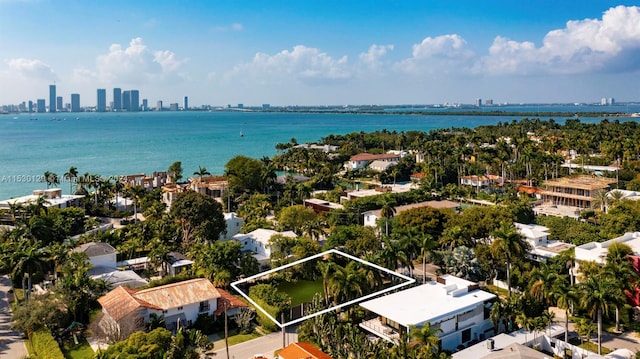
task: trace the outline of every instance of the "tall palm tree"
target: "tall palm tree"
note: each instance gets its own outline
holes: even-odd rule
[[[426,283],[426,261],[427,257],[432,250],[437,247],[437,243],[430,234],[423,233],[419,239],[420,249],[420,254],[422,258],[423,282]]]
[[[586,281],[581,283],[581,291],[580,304],[584,309],[588,311],[591,316],[597,318],[598,344],[598,354],[601,355],[602,349],[602,340],[601,336],[602,332],[602,314],[607,315],[611,303],[615,301],[615,296],[612,290],[613,284],[605,278],[593,276],[586,279]]]
[[[78,173],[79,173],[76,167],[75,166],[71,166],[68,171],[63,174],[63,178],[68,180],[69,182],[70,189],[69,194],[73,194],[72,189],[73,184],[74,180],[78,177]]]
[[[492,255],[498,258],[504,258],[506,265],[506,271],[508,291],[508,296],[511,296],[511,265],[513,261],[519,258],[523,258],[529,247],[528,243],[524,241],[522,236],[516,229],[512,223],[503,222],[500,227],[492,233],[494,240],[491,246]]]
[[[388,198],[386,198],[384,202],[380,211],[380,213],[381,217],[385,219],[385,233],[387,237],[389,234],[389,220],[396,214],[396,210],[395,207],[396,203],[392,200]]]
[[[616,327],[616,331],[620,332],[619,309],[620,305],[624,305],[627,300],[627,294],[632,292],[636,285],[639,278],[638,274],[633,267],[629,256],[634,254],[632,248],[625,243],[614,242],[607,248],[606,262],[604,269],[604,275],[612,282],[614,292],[618,300],[614,302],[615,306]]]
[[[569,285],[566,281],[556,281],[552,286],[550,296],[553,301],[555,301],[557,307],[562,308],[565,312],[565,342],[568,342],[569,322],[569,310],[573,305],[577,298],[576,292],[574,287]]]
[[[46,252],[42,250],[39,242],[33,242],[21,239],[14,248],[11,260],[13,264],[12,278],[22,278],[22,285],[25,295],[25,299],[28,303],[32,287],[32,280],[35,274],[42,272],[47,254]],[[25,289],[25,283],[24,283],[25,275],[27,278],[27,284]]]

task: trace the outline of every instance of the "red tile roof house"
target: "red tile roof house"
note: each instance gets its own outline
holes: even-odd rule
[[[390,153],[380,154],[361,153],[350,157],[349,162],[344,164],[345,169],[350,170],[355,170],[367,167],[371,162],[376,161],[390,162],[397,163],[400,159],[400,155]]]
[[[151,313],[164,318],[168,330],[175,330],[180,326],[188,327],[194,324],[199,315],[203,314],[214,315],[219,312],[224,314],[224,298],[228,298],[229,310],[247,305],[230,298],[230,294],[220,289],[215,288],[209,280],[204,278],[198,278],[142,290],[135,290],[123,287],[117,287],[98,299],[104,316],[99,324],[111,342],[126,338],[135,331],[144,329],[149,320]],[[221,312],[219,306],[223,307]]]
[[[323,352],[312,344],[304,342],[296,342],[298,343],[293,343],[282,349],[278,353],[278,359],[332,359],[332,357]]]

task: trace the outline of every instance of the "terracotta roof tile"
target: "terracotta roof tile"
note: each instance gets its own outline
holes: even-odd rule
[[[220,288],[216,288],[221,297],[217,299],[217,308],[214,314],[217,315],[224,313],[224,301],[227,300],[230,306],[226,309],[231,309],[243,307],[249,307],[246,303],[225,290]]]
[[[286,359],[332,359],[332,357],[322,351],[310,343],[302,342],[293,343],[282,349],[278,353],[279,358]]]

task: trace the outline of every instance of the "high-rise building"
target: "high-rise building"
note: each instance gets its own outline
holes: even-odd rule
[[[31,113],[33,112],[33,101],[29,100],[28,103],[28,112]]]
[[[188,103],[188,96],[185,96],[184,99],[184,106],[183,108],[186,112],[189,108]]]
[[[122,94],[122,105],[121,109],[125,111],[130,111],[131,105],[131,95],[130,91],[123,91]]]
[[[78,94],[71,94],[71,112],[80,112],[80,95]]]
[[[49,86],[49,112],[56,112],[56,86],[55,84]]]
[[[148,101],[147,99],[143,99],[142,102],[142,111],[147,111],[148,109]]]
[[[99,112],[105,112],[106,110],[106,89],[97,89],[97,102],[96,111]]]
[[[169,111],[178,111],[179,108],[179,104],[177,103],[170,103],[169,107]]]
[[[476,100],[475,106],[476,104],[476,107],[481,107],[482,105],[482,99],[478,98]]]
[[[63,103],[63,99],[62,96],[57,96],[56,99],[56,111],[64,109]]]
[[[122,98],[122,92],[121,88],[114,88],[113,91],[113,105],[111,109],[111,111],[120,111],[123,109]]]
[[[163,102],[164,101],[161,100],[157,101],[156,107],[156,111],[161,111],[163,110],[162,106],[163,108]]]
[[[46,108],[45,99],[37,99],[37,107],[36,111],[39,113],[43,113],[46,112]]]
[[[130,107],[129,111],[135,112],[139,111],[140,107],[139,95],[139,91],[137,90],[131,90],[130,93]]]

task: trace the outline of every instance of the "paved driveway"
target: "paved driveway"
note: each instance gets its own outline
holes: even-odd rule
[[[11,314],[7,296],[7,292],[11,287],[10,279],[6,276],[0,276],[0,359],[20,359],[27,356],[26,348],[19,332],[17,332],[10,329],[11,321]]]

